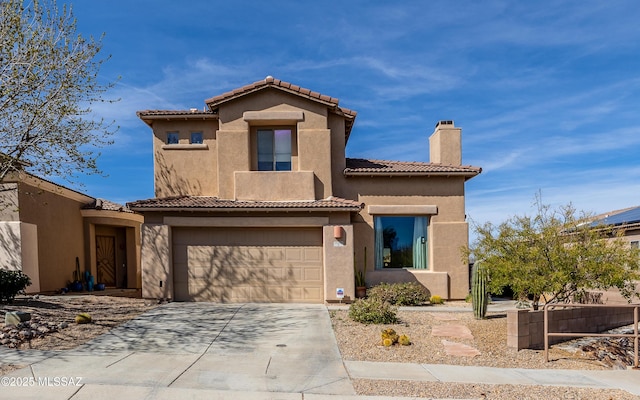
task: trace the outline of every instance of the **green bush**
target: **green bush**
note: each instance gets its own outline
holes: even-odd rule
[[[407,283],[396,283],[392,284],[384,283],[379,284],[369,289],[367,293],[369,298],[377,299],[382,302],[387,302],[393,305],[402,306],[414,306],[421,305],[428,302],[430,298],[430,294],[428,290],[420,284],[413,282],[409,282]]]
[[[9,303],[13,301],[16,295],[25,293],[24,289],[31,284],[30,278],[21,271],[11,271],[3,269],[0,269],[0,303]]]
[[[358,299],[353,303],[351,305],[349,311],[349,317],[355,321],[366,324],[392,324],[398,321],[396,313],[396,309],[386,302],[383,302],[378,299],[366,298],[368,299]]]

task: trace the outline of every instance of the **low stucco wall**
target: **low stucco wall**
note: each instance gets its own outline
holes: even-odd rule
[[[387,269],[371,271],[367,271],[367,286],[374,286],[383,283],[395,283],[416,282],[422,285],[429,291],[430,295],[436,295],[441,296],[444,300],[450,299],[449,286],[449,276],[447,272],[438,272],[429,270],[407,269]]]
[[[633,307],[611,307],[575,307],[564,309],[549,310],[549,332],[558,333],[566,332],[597,333],[631,324],[634,322]],[[512,310],[507,312],[507,346],[517,349],[544,349],[544,310]],[[549,338],[549,345],[573,339],[569,337],[552,337]]]

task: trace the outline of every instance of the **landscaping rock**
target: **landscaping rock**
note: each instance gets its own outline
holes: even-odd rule
[[[9,311],[5,313],[5,326],[15,326],[23,322],[31,320],[31,314],[29,313],[18,311]]]

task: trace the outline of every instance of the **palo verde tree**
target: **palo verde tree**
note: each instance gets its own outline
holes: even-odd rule
[[[538,309],[542,297],[547,302],[566,302],[590,289],[604,290],[617,287],[628,300],[634,296],[639,297],[635,287],[636,281],[640,279],[640,252],[621,239],[622,232],[618,232],[613,227],[591,226],[589,217],[583,214],[578,215],[571,204],[554,209],[541,203],[538,196],[535,204],[537,209],[536,216],[515,216],[497,226],[488,223],[474,228],[477,238],[471,249],[463,249],[464,254],[482,261],[490,276],[489,288],[492,293],[500,294],[508,285],[519,298],[533,297],[533,309]]]
[[[101,84],[98,79],[98,72],[105,59],[96,58],[101,49],[101,39],[85,38],[76,32],[76,23],[70,7],[59,8],[54,0],[0,0],[0,181],[9,174],[27,166],[29,171],[41,176],[57,176],[71,182],[77,173],[99,173],[96,163],[97,149],[111,143],[111,136],[115,130],[112,123],[108,123],[92,114],[92,105],[105,101],[103,95],[113,84]]]

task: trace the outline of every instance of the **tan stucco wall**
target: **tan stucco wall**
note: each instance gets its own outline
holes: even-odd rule
[[[217,170],[218,166],[216,162],[217,148],[216,131],[218,127],[218,120],[210,120],[196,121],[183,119],[169,121],[153,120],[154,179],[155,197],[163,197],[183,194],[216,196],[218,192]],[[203,145],[189,145],[191,132],[203,132]],[[179,145],[166,145],[167,132],[179,132]]]
[[[142,233],[141,237],[142,243],[141,261],[142,271],[142,297],[161,299],[173,298],[173,278],[171,229],[168,225],[150,224],[142,224]]]
[[[314,173],[311,171],[235,171],[235,200],[268,201],[291,200],[315,200]]]
[[[40,282],[38,265],[37,242],[37,228],[35,225],[17,221],[0,221],[0,268],[4,269],[21,271],[31,279],[31,284],[26,289],[27,294],[40,291]]]
[[[18,190],[18,183],[7,183],[5,184],[0,184],[0,221],[19,221]]]
[[[353,300],[355,297],[355,292],[353,244],[353,227],[350,225],[328,225],[323,227],[324,274],[325,294],[325,301],[337,301],[336,293],[336,289],[340,288],[344,289],[345,300]],[[334,237],[334,227],[341,227],[342,236],[339,240]]]
[[[218,149],[217,156],[219,177],[218,178],[218,196],[223,199],[233,199],[235,192],[235,171],[250,171],[249,136],[248,131],[221,130],[217,132],[218,142]]]
[[[461,165],[461,144],[461,129],[456,127],[452,124],[448,125],[439,123],[436,127],[433,134],[429,137],[430,157],[430,161],[434,163],[440,163],[448,165]]]
[[[21,244],[22,270],[31,280],[31,284],[24,290],[28,293],[36,293],[41,291],[38,252],[38,243],[37,239],[38,233],[38,229],[36,225],[20,222]]]
[[[54,291],[66,286],[67,282],[72,280],[76,257],[79,258],[81,272],[86,270],[83,222],[80,210],[83,205],[90,202],[92,198],[78,194],[70,194],[71,198],[66,197],[67,193],[62,188],[57,192],[52,192],[21,182],[19,191],[20,217],[21,221],[37,226],[37,246],[40,277],[40,291]]]

